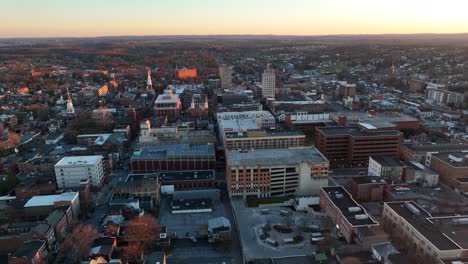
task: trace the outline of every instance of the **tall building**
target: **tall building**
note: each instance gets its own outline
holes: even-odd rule
[[[349,166],[358,167],[363,167],[368,165],[370,156],[390,156],[399,159],[400,144],[402,143],[402,135],[398,130],[380,131],[374,126],[364,123],[360,123],[356,126],[336,127],[326,127],[316,128],[316,140],[315,145],[330,161],[331,167],[345,167]]]
[[[232,81],[233,67],[228,65],[222,64],[224,65],[220,65],[219,69],[219,73],[221,81],[221,89],[227,89],[231,88],[232,84]]]
[[[102,156],[97,155],[95,156],[77,156],[65,157],[63,158],[55,164],[55,172],[58,188],[62,188],[79,187],[82,181],[89,181],[90,185],[98,187],[102,185],[104,177],[104,168]]]
[[[275,98],[275,92],[276,82],[275,71],[268,66],[268,67],[264,72],[262,75],[262,97],[267,98]]]
[[[312,147],[297,147],[299,148],[279,149],[239,150],[226,151],[226,171],[228,188],[231,196],[238,196],[245,197],[252,195],[259,197],[263,197],[293,195],[304,195],[319,194],[320,187],[328,185],[328,178],[329,164],[327,159],[316,149]]]
[[[426,93],[427,99],[435,103],[442,105],[446,105],[450,104],[457,105],[461,105],[463,104],[465,95],[463,93],[459,93],[451,91],[449,91],[447,87],[444,85],[429,83],[426,88]]]

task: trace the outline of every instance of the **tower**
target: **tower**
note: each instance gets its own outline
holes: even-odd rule
[[[275,73],[274,69],[270,68],[270,65],[268,65],[267,68],[262,75],[262,97],[267,98],[275,98],[275,81],[276,83]]]
[[[149,91],[147,90],[152,90],[153,86],[152,88],[151,72],[150,68],[147,68],[147,83],[146,90]]]
[[[68,87],[67,88],[67,94],[68,98],[66,108],[66,114],[69,116],[74,116],[75,114],[75,110],[73,104],[72,99],[70,95]]]
[[[395,65],[394,56],[392,56],[392,62],[391,71],[391,75],[392,79],[395,79]]]
[[[220,65],[219,70],[220,79],[221,85],[221,89],[226,89],[231,88],[232,84],[232,80],[233,68],[234,67],[223,64],[224,65]]]

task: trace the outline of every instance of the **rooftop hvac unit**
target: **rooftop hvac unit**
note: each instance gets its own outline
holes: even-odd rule
[[[349,207],[348,210],[350,213],[360,212],[361,210],[361,208],[359,207]]]
[[[337,199],[339,199],[343,198],[343,194],[339,193],[337,193],[336,196]]]
[[[410,203],[405,203],[405,205],[414,215],[419,216],[421,212],[420,211],[420,210],[415,207],[415,206]]]
[[[353,217],[357,220],[364,220],[369,218],[370,217],[366,214],[358,214]]]

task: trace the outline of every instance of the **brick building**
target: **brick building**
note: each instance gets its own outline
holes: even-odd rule
[[[443,183],[449,186],[459,192],[463,193],[468,192],[468,153],[462,152],[456,153],[441,153],[432,155],[430,166],[435,172],[439,173],[440,179]]]
[[[363,167],[368,165],[369,156],[390,156],[395,158],[399,158],[400,149],[400,145],[402,141],[402,134],[398,131],[380,131],[372,125],[361,123],[356,126],[336,127],[328,127],[316,128],[316,140],[315,144],[319,151],[321,152],[329,159],[331,167]]]
[[[335,231],[341,233],[348,243],[359,241],[360,244],[370,244],[365,240],[371,240],[377,243],[380,239],[381,243],[387,241],[387,236],[381,233],[376,231],[374,235],[364,230],[365,229],[370,230],[378,228],[379,224],[372,219],[361,205],[357,203],[347,191],[341,186],[334,186],[332,187],[322,187],[320,194],[320,208],[329,216],[336,227]],[[360,236],[356,236],[359,228],[360,232]]]

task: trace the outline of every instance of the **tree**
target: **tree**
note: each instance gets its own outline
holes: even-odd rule
[[[124,251],[125,256],[130,259],[143,255],[146,249],[148,249],[156,238],[158,237],[160,230],[155,218],[150,215],[144,215],[142,216],[137,216],[130,220],[126,227],[126,232],[125,236],[127,241],[129,245]]]
[[[89,252],[97,233],[97,232],[92,226],[88,225],[77,225],[73,230],[71,234],[67,236],[66,240],[64,242],[64,250],[70,252],[73,256],[76,261],[82,260],[85,257],[89,255]]]

